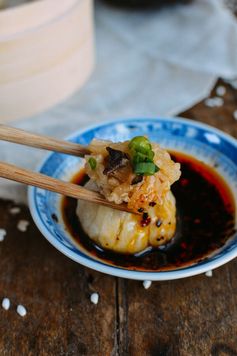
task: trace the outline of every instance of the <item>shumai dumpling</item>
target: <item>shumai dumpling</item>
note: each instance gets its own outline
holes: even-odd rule
[[[136,254],[150,246],[156,247],[165,244],[174,236],[176,228],[176,208],[175,199],[170,189],[172,183],[180,178],[180,165],[172,161],[168,152],[161,148],[158,144],[150,143],[146,137],[138,136],[131,140],[121,143],[113,143],[109,141],[93,140],[89,147],[91,154],[86,156],[85,170],[90,179],[86,186],[87,189],[98,191],[107,199],[118,204],[127,203],[128,207],[136,212],[140,212],[140,215],[120,211],[99,205],[83,201],[78,201],[77,214],[84,231],[92,240],[103,248],[122,253]]]

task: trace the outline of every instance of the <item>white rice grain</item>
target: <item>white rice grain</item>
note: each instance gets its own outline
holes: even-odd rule
[[[0,241],[1,243],[4,239],[6,235],[6,230],[4,229],[0,229]]]
[[[18,305],[17,308],[17,312],[20,316],[24,317],[27,313],[27,312],[26,308],[22,305]]]
[[[98,304],[99,298],[99,294],[97,293],[92,293],[90,297],[91,302],[94,304]]]
[[[217,87],[216,90],[216,94],[219,96],[224,96],[226,93],[226,88],[223,86],[221,85]]]
[[[207,98],[204,103],[205,103],[206,106],[211,107],[221,107],[224,103],[224,102],[223,98],[218,97],[214,97],[212,98]]]
[[[21,211],[19,207],[12,207],[9,211],[12,215],[16,215],[17,214],[21,212],[19,211]]]
[[[29,224],[29,221],[24,220],[20,220],[17,225],[18,230],[20,230],[22,232],[28,231],[27,230]]]
[[[147,280],[143,281],[143,287],[146,289],[150,288],[150,287],[152,283],[150,280]]]
[[[10,306],[10,302],[9,298],[3,298],[2,303],[2,305],[3,309],[8,310],[9,310]]]
[[[205,274],[207,277],[212,277],[213,273],[212,270],[207,271]]]

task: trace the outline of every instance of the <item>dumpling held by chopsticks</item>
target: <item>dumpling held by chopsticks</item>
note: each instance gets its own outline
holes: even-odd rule
[[[125,212],[121,212],[110,208],[82,201],[78,201],[77,213],[83,229],[91,239],[104,248],[119,252],[133,254],[141,251],[150,246],[156,247],[167,242],[174,236],[176,227],[176,210],[175,199],[170,189],[172,184],[180,178],[180,165],[172,160],[168,152],[161,148],[158,144],[152,143],[144,136],[138,136],[129,141],[114,143],[109,141],[93,140],[89,147],[91,154],[85,157],[86,161],[85,170],[90,179],[86,188],[98,191],[110,201],[120,204],[124,202],[135,212],[140,212],[141,216]]]

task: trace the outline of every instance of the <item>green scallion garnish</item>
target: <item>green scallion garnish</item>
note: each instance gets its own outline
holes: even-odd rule
[[[133,166],[134,173],[138,175],[152,175],[156,173],[159,169],[155,164],[153,160],[155,155],[153,151],[152,152],[152,147],[150,142],[146,137],[142,136],[135,136],[129,143],[130,154]]]
[[[91,156],[88,160],[88,162],[92,170],[95,170],[97,163],[96,159],[92,157]]]
[[[129,145],[129,149],[132,151],[141,152],[139,153],[147,154],[150,150],[151,152],[151,145],[149,141],[146,137],[142,136],[136,136],[130,141]]]
[[[148,162],[144,162],[142,163],[138,163],[134,165],[134,173],[138,175],[152,175],[156,173],[159,169],[154,163]]]

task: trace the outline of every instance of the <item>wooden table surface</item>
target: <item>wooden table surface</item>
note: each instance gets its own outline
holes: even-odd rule
[[[7,296],[11,301],[11,308],[7,311],[0,307],[0,355],[147,355],[156,356],[177,355],[188,356],[213,355],[218,356],[237,355],[237,259],[213,272],[213,278],[202,275],[181,280],[153,283],[149,289],[145,290],[141,282],[110,277],[83,267],[64,256],[48,243],[35,226],[26,206],[20,206],[21,212],[13,216],[9,210],[16,205],[10,201],[0,201],[1,228],[8,231],[4,241],[0,242],[0,299]],[[232,114],[237,108],[237,91],[225,84],[227,92],[224,96],[224,106],[217,108],[209,108],[202,102],[181,115],[208,123],[237,137],[237,123]],[[20,218],[31,222],[26,232],[21,232],[16,228]],[[16,313],[17,304],[23,304],[27,310],[27,315],[23,318]],[[98,305],[91,304],[89,296],[92,292],[98,292],[100,297]]]

